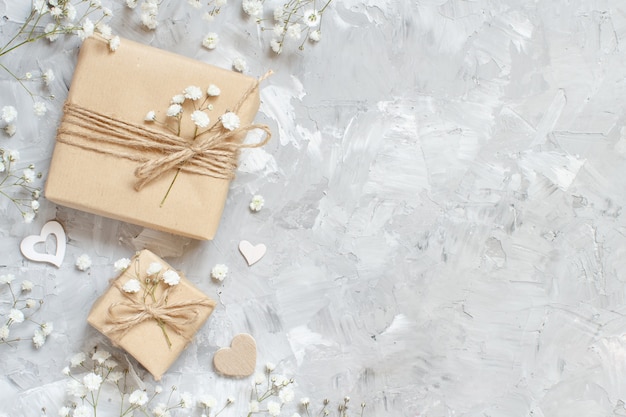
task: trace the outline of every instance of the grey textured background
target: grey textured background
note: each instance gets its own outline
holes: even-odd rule
[[[116,12],[111,25],[119,35],[225,67],[239,54],[247,59],[253,76],[272,68],[276,74],[264,85],[258,121],[270,124],[276,136],[266,148],[245,153],[216,239],[207,243],[175,238],[43,202],[34,224],[25,225],[15,211],[0,199],[1,271],[34,281],[46,300],[39,317],[54,322],[55,332],[39,352],[26,343],[15,348],[0,346],[0,408],[9,415],[37,416],[42,405],[54,416],[64,397],[65,378],[60,373],[72,353],[106,341],[85,323],[86,314],[113,274],[112,262],[146,244],[154,246],[220,305],[210,320],[163,381],[193,392],[201,387],[219,398],[235,395],[238,405],[223,415],[243,415],[249,382],[222,379],[212,372],[211,355],[239,332],[250,332],[257,340],[260,365],[270,360],[298,382],[296,398],[306,396],[318,404],[326,396],[336,403],[345,395],[367,403],[367,416],[530,416],[537,417],[626,415],[626,333],[624,275],[626,229],[623,216],[626,139],[624,128],[626,6],[622,0],[510,0],[336,1],[326,15],[322,43],[273,56],[254,23],[245,18],[234,0],[211,26],[199,19],[183,1],[163,0],[157,32],[143,31],[136,14],[123,9],[119,2],[102,0]],[[3,148],[19,149],[24,163],[34,163],[45,172],[53,146],[55,129],[77,57],[74,41],[31,45],[11,56],[10,66],[21,71],[52,67],[58,75],[51,89],[57,97],[42,120],[30,115],[30,98],[11,80],[0,81],[0,105],[14,104],[21,110],[17,135],[0,139]],[[70,243],[61,269],[25,261],[18,251],[19,242],[54,217],[64,222]],[[248,268],[236,248],[240,239],[266,243],[269,251],[260,263]],[[15,0],[0,0],[0,11],[9,18],[0,25],[2,41],[15,29],[22,9]],[[208,274],[215,263],[227,263],[231,272],[222,285],[211,281]],[[213,52],[200,47],[201,38],[209,29],[220,33],[220,46]],[[88,273],[78,272],[72,263],[85,252],[95,261]],[[255,192],[266,197],[265,209],[253,214],[246,207]]]

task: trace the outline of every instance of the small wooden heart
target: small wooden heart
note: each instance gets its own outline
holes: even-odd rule
[[[259,261],[265,254],[267,249],[265,245],[261,243],[262,244],[253,245],[249,242],[243,239],[239,244],[239,249],[249,266],[250,266]]]
[[[257,356],[255,339],[250,334],[238,334],[233,339],[230,347],[221,348],[215,354],[213,360],[214,366],[217,371],[225,376],[238,377],[245,377],[253,374],[256,366],[256,356]]]
[[[45,224],[42,229],[40,235],[31,235],[23,239],[20,245],[20,249],[24,257],[30,260],[38,262],[45,262],[50,263],[60,268],[64,258],[66,249],[66,236],[62,225],[56,221],[50,221]],[[54,236],[56,240],[56,252],[54,255],[46,253],[42,253],[35,250],[35,246],[40,243],[43,243],[45,248],[46,239],[51,235]]]

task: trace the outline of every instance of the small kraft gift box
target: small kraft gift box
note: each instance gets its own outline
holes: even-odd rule
[[[111,282],[111,286],[94,304],[88,316],[88,323],[106,336],[116,345],[124,349],[148,370],[158,382],[206,321],[215,307],[215,303],[187,280],[182,273],[177,271],[149,250],[144,250],[139,252],[129,261],[120,275]]]
[[[107,41],[93,36],[85,40],[80,50],[77,64],[59,128],[45,189],[46,198],[61,205],[150,228],[202,240],[214,238],[224,207],[230,183],[237,166],[240,148],[262,146],[270,138],[270,131],[266,125],[252,124],[259,106],[259,80],[165,51],[123,39],[115,52],[110,52]],[[246,133],[254,129],[262,129],[266,135],[260,143],[246,145],[242,143]]]

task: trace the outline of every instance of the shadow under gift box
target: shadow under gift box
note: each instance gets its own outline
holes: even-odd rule
[[[224,207],[231,180],[185,171],[179,172],[168,195],[168,190],[178,170],[172,169],[146,185],[139,192],[135,188],[138,179],[134,174],[140,162],[111,154],[124,146],[102,142],[90,132],[90,145],[97,144],[95,150],[56,141],[45,189],[45,198],[61,205],[134,224],[196,239],[207,240],[214,238]],[[161,124],[144,122],[147,112],[154,110],[159,121],[167,120],[166,112],[172,98],[191,85],[199,86],[205,94],[209,85],[214,84],[222,90],[220,95],[209,99],[214,109],[208,112],[212,125],[226,112],[233,109],[250,88],[257,83],[256,79],[165,51],[123,39],[117,51],[111,52],[106,41],[99,38],[89,38],[82,44],[66,105],[74,105],[119,121],[169,133]],[[243,126],[252,123],[259,106],[259,90],[255,87],[237,112]],[[193,110],[186,100],[181,125],[181,141],[191,142],[196,127],[190,117]],[[65,112],[59,128],[59,133],[70,124],[69,117]],[[121,152],[148,153],[138,149],[125,150]],[[242,141],[244,134],[229,140]],[[81,127],[71,126],[73,130],[83,131]],[[152,151],[151,157],[163,156]]]
[[[124,293],[121,287],[132,278],[143,282],[147,276],[146,271],[150,264],[155,262],[161,264],[164,271],[174,269],[149,250],[142,250],[132,259],[129,267],[112,281],[112,285],[93,305],[87,320],[90,325],[105,335],[117,346],[121,347],[146,368],[154,377],[157,382],[176,360],[211,314],[216,303],[194,286],[179,271],[180,281],[176,286],[170,288],[164,306],[172,309],[168,310],[158,307],[180,324],[178,331],[166,324],[163,331],[156,320],[148,315],[137,321],[136,316],[141,316],[145,311],[136,307],[142,305],[142,291],[134,294]],[[157,300],[161,299],[168,284],[161,283],[156,287],[155,296]],[[145,305],[155,306],[148,297]],[[134,299],[139,305],[129,301]],[[164,336],[164,331],[168,334],[168,339]],[[179,306],[181,303],[190,305]],[[168,347],[168,340],[172,344]]]

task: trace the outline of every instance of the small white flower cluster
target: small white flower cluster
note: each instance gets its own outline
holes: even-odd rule
[[[173,395],[177,388],[173,387],[166,402],[158,402],[155,406],[151,405],[163,391],[162,387],[157,385],[154,389],[134,387],[126,377],[130,370],[121,368],[119,361],[106,350],[96,349],[91,355],[81,352],[70,357],[69,365],[62,370],[62,374],[70,378],[66,387],[66,392],[71,398],[69,404],[59,409],[58,413],[59,417],[74,417],[93,416],[95,411],[99,409],[99,404],[101,389],[106,384],[118,390],[120,404],[116,407],[123,410],[123,415],[147,415],[151,411],[155,417],[170,417],[173,410],[178,409],[190,409],[194,403],[190,393],[181,393],[178,402],[170,405]],[[110,409],[111,405],[109,399],[103,407]]]
[[[144,0],[141,4],[141,21],[144,26],[148,29],[153,30],[157,28],[158,24],[158,17],[160,1],[158,0]],[[140,1],[136,0],[126,0],[126,6],[131,9],[135,9]]]
[[[259,211],[263,208],[264,204],[265,201],[263,196],[259,195],[254,195],[249,205],[250,210],[254,212],[258,212]]]
[[[16,132],[16,124],[18,113],[15,107],[10,105],[2,106],[0,117],[4,125],[3,129],[6,135],[12,137]]]
[[[111,27],[104,23],[104,19],[112,16],[112,10],[102,6],[101,0],[35,0],[33,3],[33,11],[36,13],[28,19],[35,18],[33,25],[40,25],[45,22],[44,18],[49,18],[50,22],[44,26],[44,33],[37,38],[33,38],[33,40],[43,37],[47,38],[50,42],[54,42],[63,34],[76,34],[82,41],[95,33],[99,33],[104,39],[108,40],[110,51],[116,51],[120,44],[120,38],[112,34]],[[95,11],[100,11],[101,15],[95,23],[87,16],[92,16]],[[78,17],[78,10],[83,10],[82,15]],[[28,36],[33,36],[33,31]]]
[[[266,411],[271,417],[279,416],[284,405],[293,401],[295,396],[293,386],[294,380],[279,374],[273,374],[276,366],[272,363],[266,363],[264,373],[259,372],[254,375],[254,387],[252,391],[252,399],[249,404],[249,413],[256,413],[262,411]],[[261,402],[268,400],[264,410],[261,409]],[[259,388],[265,384],[265,390],[260,392]]]
[[[7,150],[0,148],[0,195],[10,199],[14,206],[20,211],[25,223],[31,223],[38,211],[40,206],[39,200],[40,194],[40,188],[33,185],[35,179],[42,177],[41,173],[37,173],[33,164],[22,170],[22,174],[18,175],[15,171],[15,166],[21,156],[17,150]]]
[[[191,113],[190,118],[197,127],[202,129],[209,128],[211,122],[211,118],[207,112],[212,111],[214,107],[212,103],[221,93],[220,88],[214,84],[210,84],[204,92],[200,87],[192,85],[187,87],[179,94],[173,96],[165,113],[167,117],[175,118],[178,124],[177,129],[173,129],[173,132],[180,133],[180,124],[182,116],[185,110],[184,106],[188,103],[194,109]],[[227,112],[218,118],[224,129],[232,131],[240,127],[240,120],[238,115],[233,112]],[[157,122],[157,116],[156,111],[150,110],[144,118],[144,122]],[[196,137],[201,133],[202,132],[196,132]],[[202,99],[202,103],[197,103]]]
[[[152,289],[162,281],[170,287],[178,285],[181,279],[180,275],[176,271],[169,269],[163,272],[163,265],[158,262],[151,262],[146,271],[148,288],[146,288],[146,292]],[[122,285],[122,290],[127,293],[138,293],[142,288],[142,282],[136,278],[131,278]],[[115,262],[114,266],[117,271],[124,271],[130,266],[131,261],[126,258],[124,258]]]
[[[92,261],[88,254],[81,254],[77,259],[75,263],[76,268],[81,271],[85,271],[91,267],[92,263]]]
[[[33,315],[43,303],[43,300],[37,300],[30,295],[35,285],[31,281],[23,280],[20,287],[20,292],[16,293],[13,282],[16,277],[12,274],[4,274],[0,276],[0,291],[4,290],[4,285],[9,290],[11,298],[9,312],[0,312],[1,321],[5,323],[0,327],[0,344],[8,344],[20,341],[20,337],[11,338],[11,330],[13,326],[26,322],[31,322],[37,324],[32,340],[33,345],[38,349],[44,345],[48,337],[53,331],[53,324],[49,322],[38,323],[33,319]]]
[[[312,42],[318,42],[321,38],[321,23],[323,14],[333,0],[327,0],[321,8],[317,9],[315,0],[305,0],[303,1],[291,1],[275,9],[273,13],[273,26],[263,27],[263,31],[268,31],[272,33],[272,38],[270,42],[271,49],[277,54],[281,53],[285,44],[286,40],[302,41],[299,47],[300,50],[304,49],[304,43],[307,39]],[[256,19],[256,22],[260,24],[264,21],[263,16],[263,0],[243,0],[242,5],[243,11],[250,16]]]
[[[211,273],[211,277],[215,280],[222,282],[226,277],[229,271],[228,267],[224,264],[217,264],[212,268]]]

